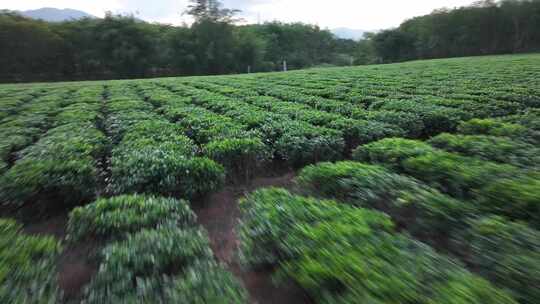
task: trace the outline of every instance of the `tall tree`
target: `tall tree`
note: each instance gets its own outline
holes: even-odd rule
[[[208,20],[216,22],[222,22],[231,23],[238,20],[234,17],[241,11],[236,9],[232,9],[224,8],[222,3],[218,0],[190,0],[190,4],[191,3],[185,13],[194,17],[196,22],[199,22],[204,20]]]

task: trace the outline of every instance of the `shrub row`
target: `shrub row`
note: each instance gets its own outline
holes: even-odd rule
[[[318,303],[407,303],[516,303],[509,294],[493,286],[488,282],[464,269],[462,265],[405,236],[393,232],[392,223],[384,214],[364,209],[351,207],[331,201],[323,201],[293,195],[282,189],[258,190],[241,203],[243,220],[240,232],[242,242],[241,255],[244,261],[252,266],[273,265],[278,266],[278,279],[291,278],[308,291]]]
[[[90,238],[96,238],[115,241],[105,247],[99,256],[100,264],[99,270],[85,290],[85,303],[133,303],[137,302],[168,303],[246,303],[246,293],[238,281],[219,264],[215,261],[205,232],[194,227],[195,216],[188,206],[188,202],[174,199],[149,196],[125,195],[106,199],[101,199],[84,207],[77,208],[71,212],[68,224],[68,240],[78,241]]]
[[[27,236],[23,234],[21,225],[12,220],[4,219],[0,219],[0,303],[24,304],[29,303],[57,303],[60,299],[60,295],[55,274],[56,259],[60,252],[60,245],[55,241],[53,237],[43,237]]]
[[[117,240],[123,238],[130,233],[136,232],[142,229],[153,229],[166,226],[183,228],[190,227],[195,224],[195,215],[191,210],[187,201],[174,199],[140,195],[123,195],[109,198],[102,198],[97,200],[91,204],[81,207],[76,208],[70,212],[69,220],[67,228],[69,241],[74,242],[88,239]]]
[[[72,91],[49,91],[47,95],[40,94],[34,95],[28,95],[24,101],[16,99],[10,101],[15,104],[5,104],[6,110],[7,116],[0,121],[0,159],[7,162],[12,161],[14,157],[14,153],[30,145],[43,133],[51,126],[54,117],[69,96]],[[1,106],[4,107],[4,101]]]
[[[486,212],[499,214],[508,216],[512,218],[526,220],[534,226],[538,226],[539,218],[540,194],[538,184],[538,173],[530,172],[511,165],[501,164],[438,150],[425,143],[406,139],[392,138],[383,140],[359,147],[354,153],[353,158],[359,161],[364,161],[386,165],[413,176],[453,196],[460,198],[474,199],[478,204],[478,208]]]
[[[503,137],[487,135],[456,135],[445,133],[437,136],[429,140],[428,143],[435,147],[449,152],[453,152],[468,156],[481,158],[485,160],[511,164],[519,167],[530,168],[540,165],[540,150],[534,145],[519,141],[513,140],[507,137]]]
[[[105,152],[108,144],[108,140],[101,131],[96,128],[95,124],[88,121],[82,116],[71,116],[72,122],[65,124],[60,124],[46,133],[34,144],[19,152],[17,161],[0,179],[0,197],[6,202],[20,205],[30,202],[35,203],[48,202],[54,200],[59,200],[54,204],[40,204],[40,209],[56,208],[62,204],[75,204],[92,199],[98,190],[100,181],[99,161]],[[68,107],[59,111],[59,115],[70,113],[72,109]],[[98,92],[94,92],[94,99],[99,100]],[[93,113],[98,113],[96,108]],[[42,104],[47,105],[46,101]]]
[[[468,218],[476,214],[475,206],[470,203],[454,199],[409,177],[393,173],[383,167],[355,162],[347,161],[335,163],[322,163],[304,168],[299,174],[296,181],[302,190],[306,193],[320,197],[334,199],[364,208],[372,208],[389,214],[399,227],[403,228],[425,241],[435,244],[447,239],[456,231],[463,229]]]
[[[223,167],[211,160],[206,158],[195,157],[197,148],[189,138],[181,134],[178,126],[165,120],[153,119],[155,120],[142,121],[132,124],[130,129],[125,133],[122,140],[112,151],[111,168],[111,180],[108,188],[113,194],[132,193],[157,193],[166,195],[179,193],[185,197],[192,198],[199,197],[219,188],[222,184],[224,179],[224,171]]]
[[[317,126],[333,129],[342,132],[346,146],[346,151],[349,151],[360,144],[362,144],[387,137],[399,136],[404,134],[403,130],[388,124],[375,121],[359,120],[350,119],[338,114],[313,109],[309,105],[295,102],[283,101],[275,97],[259,95],[255,92],[247,90],[240,90],[208,83],[194,83],[193,85],[241,99],[251,105],[254,105],[268,111],[273,114],[275,113],[285,115],[290,119],[299,120]]]
[[[339,131],[314,126],[308,123],[290,119],[286,116],[267,112],[255,106],[233,100],[224,96],[195,88],[178,85],[173,85],[170,89],[186,96],[191,96],[194,103],[214,111],[246,126],[253,126],[251,132],[262,139],[277,158],[284,160],[292,166],[299,166],[321,160],[332,160],[339,159],[344,149],[343,136]],[[216,117],[208,118],[210,124],[217,124]],[[250,115],[238,116],[240,112]],[[224,128],[229,132],[235,128]]]

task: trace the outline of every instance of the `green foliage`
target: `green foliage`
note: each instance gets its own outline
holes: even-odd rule
[[[75,242],[89,238],[110,239],[117,239],[131,233],[144,229],[158,228],[163,226],[180,227],[187,227],[195,223],[195,214],[190,210],[188,201],[150,196],[132,195],[124,195],[105,199],[106,198],[99,199],[91,204],[81,207],[76,208],[70,213],[67,230],[69,240]]]
[[[189,199],[202,196],[221,187],[224,181],[225,175],[224,168],[210,159],[197,157],[190,158],[180,154],[176,154],[174,150],[167,149],[157,145],[114,155],[112,159],[112,172],[110,190],[114,194],[134,193],[179,194]]]
[[[475,194],[474,192],[501,178],[509,178],[517,176],[521,173],[519,169],[513,166],[504,164],[499,164],[461,156],[456,154],[436,151],[435,152],[407,159],[403,162],[403,167],[406,172],[452,195],[465,198],[470,197]]]
[[[371,105],[370,108],[379,110],[405,112],[410,113],[417,113],[424,125],[423,136],[430,136],[445,132],[452,132],[456,130],[459,122],[471,117],[471,114],[467,113],[463,110],[452,108],[435,105],[428,103],[421,103],[410,100],[389,100],[391,101],[386,100]]]
[[[255,169],[263,162],[269,159],[269,155],[268,150],[261,140],[257,139],[247,139],[226,139],[218,141],[213,141],[204,147],[204,153],[211,159],[223,165],[226,169],[227,175],[233,178],[240,178],[246,181],[250,180],[253,177]]]
[[[31,202],[47,201],[47,199],[54,198],[59,199],[63,202],[71,205],[90,200],[93,198],[98,187],[98,172],[93,161],[87,159],[77,160],[69,160],[63,161],[59,160],[35,159],[26,159],[19,161],[4,174],[0,178],[0,196],[3,201],[20,205]],[[40,208],[56,207],[48,205],[41,205]]]
[[[253,192],[240,202],[240,207],[243,215],[240,229],[241,243],[241,258],[244,263],[254,266],[261,265],[275,264],[283,260],[287,260],[303,253],[297,249],[297,245],[290,247],[283,243],[293,230],[300,225],[304,227],[322,225],[336,228],[341,226],[345,229],[349,225],[351,229],[362,231],[366,235],[373,233],[381,233],[393,230],[393,224],[387,216],[378,212],[341,205],[333,201],[321,201],[316,199],[293,195],[283,189],[275,188],[270,188]]]
[[[223,268],[212,261],[207,261],[198,263],[185,269],[181,278],[177,278],[165,283],[165,302],[173,303],[200,304],[214,303],[219,304],[226,304],[247,303],[247,293],[240,284],[233,274]]]
[[[382,123],[377,121],[344,119],[334,120],[328,124],[328,127],[333,129],[340,130],[344,133],[344,139],[349,150],[354,148],[360,145],[365,144],[388,137],[393,137],[404,136],[405,132],[400,128],[391,124]]]
[[[299,174],[296,180],[301,189],[315,195],[335,199],[364,208],[373,208],[388,213],[399,225],[416,234],[425,238],[439,239],[465,227],[465,220],[475,213],[475,207],[468,203],[459,201],[442,194],[436,190],[425,186],[412,178],[392,173],[382,167],[355,162],[340,162],[336,163],[322,163],[304,168]]]
[[[458,132],[463,134],[470,135],[475,135],[479,134],[497,136],[503,136],[517,138],[521,137],[525,133],[527,129],[523,126],[516,124],[506,123],[492,119],[473,119],[459,125]]]
[[[219,303],[245,303],[245,293],[238,282],[219,265],[213,262],[213,256],[206,234],[199,230],[183,230],[175,228],[165,228],[154,230],[143,230],[136,234],[128,236],[126,240],[109,245],[102,252],[102,259],[99,271],[86,289],[86,303],[176,302],[181,301],[187,303],[205,303],[216,300],[216,296],[220,295]],[[199,294],[198,290],[205,290],[205,293]]]
[[[487,282],[469,273],[460,265],[437,253],[430,248],[405,236],[392,234],[392,224],[382,213],[340,205],[332,201],[321,201],[292,195],[285,190],[269,189],[256,191],[240,204],[244,215],[240,233],[242,241],[241,250],[243,260],[251,265],[272,264],[278,266],[278,279],[291,278],[308,291],[318,303],[357,303],[359,299],[373,303],[435,303],[440,299],[455,298],[456,294],[475,303],[516,303],[513,299],[502,291],[496,289]],[[489,295],[487,301],[482,295]]]
[[[353,118],[357,119],[368,120],[372,120],[388,124],[397,126],[406,132],[407,137],[413,138],[417,138],[421,136],[426,131],[426,127],[423,122],[420,116],[413,112],[391,111],[387,110],[367,111],[361,109],[357,109],[353,114]]]
[[[277,156],[296,168],[307,164],[322,161],[326,161],[337,160],[341,158],[344,151],[344,141],[341,133],[333,130],[322,128],[313,127],[306,124],[295,121],[272,121],[262,127],[262,132],[267,140],[271,142]]]
[[[506,216],[513,219],[517,219],[525,221],[536,228],[540,228],[540,176],[536,174],[498,179],[481,189],[478,194],[480,197],[480,205],[485,211]]]
[[[494,287],[487,281],[464,272],[455,272],[457,273],[452,273],[446,282],[438,283],[434,284],[433,289],[433,298],[427,301],[428,304],[466,304],[473,303],[478,304],[501,303],[518,303],[508,293]]]
[[[402,163],[406,159],[431,153],[435,150],[432,147],[424,142],[400,138],[387,138],[366,145],[360,146],[353,151],[352,159],[359,161],[363,161],[391,166],[394,168],[400,168]]]
[[[460,244],[468,253],[467,257],[468,261],[478,272],[496,285],[508,289],[519,302],[528,304],[537,303],[540,298],[538,287],[540,283],[540,266],[537,262],[540,258],[540,232],[529,227],[522,223],[508,221],[500,217],[493,216],[472,221],[470,228],[460,240]]]
[[[41,237],[27,236],[23,234],[21,225],[12,220],[0,219],[0,302],[5,303],[21,304],[32,303],[55,303],[60,300],[60,296],[55,275],[55,271],[56,259],[60,252],[60,246],[58,242],[51,237]]]
[[[460,153],[466,156],[471,156],[502,163],[506,163],[527,168],[537,166],[540,162],[540,150],[533,145],[513,140],[506,137],[501,137],[481,135],[454,135],[446,133],[430,139],[428,143],[437,148],[452,152]]]

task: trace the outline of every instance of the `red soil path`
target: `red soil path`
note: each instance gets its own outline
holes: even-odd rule
[[[253,180],[250,185],[230,186],[208,198],[204,207],[195,211],[198,216],[198,221],[208,231],[212,248],[217,259],[226,265],[244,284],[250,295],[250,304],[270,304],[274,303],[285,304],[292,303],[296,304],[311,303],[306,294],[298,287],[292,283],[284,283],[279,286],[274,285],[271,278],[271,271],[257,271],[241,268],[236,257],[239,240],[235,230],[240,218],[240,212],[238,206],[238,200],[248,193],[260,188],[273,186],[288,188],[292,186],[293,173],[289,173],[279,177],[259,178]]]
[[[241,280],[248,291],[250,304],[293,304],[313,303],[306,294],[297,286],[293,283],[283,283],[277,287],[272,281],[270,271],[256,271],[242,268],[237,259],[237,251],[239,240],[235,230],[240,218],[240,212],[238,206],[238,200],[256,189],[273,186],[278,187],[291,188],[294,173],[288,173],[278,177],[256,178],[248,185],[229,186],[207,198],[203,203],[203,207],[195,209],[199,222],[208,232],[212,248],[216,257],[220,261]],[[79,302],[84,286],[90,282],[98,267],[91,257],[100,246],[93,242],[87,242],[71,245],[67,245],[64,241],[64,249],[58,261],[58,278],[59,286],[64,294],[66,302],[71,303]],[[42,221],[30,224],[25,227],[25,232],[29,234],[53,236],[63,241],[66,234],[67,212]]]

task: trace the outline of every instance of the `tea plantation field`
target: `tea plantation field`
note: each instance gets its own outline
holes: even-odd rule
[[[540,303],[540,54],[435,60],[348,68],[316,69],[292,72],[226,76],[13,85],[0,86],[0,267],[0,303],[251,303],[249,285],[213,254],[208,234],[193,211],[206,206],[208,197],[228,185],[249,184],[254,178],[277,171],[295,172],[294,186],[262,188],[241,196],[235,255],[242,269],[271,269],[276,283],[295,284],[314,303],[402,303],[437,304],[478,303],[487,304]],[[58,282],[58,263],[65,257],[64,248],[95,243],[88,257],[96,268],[78,296],[69,298]],[[63,237],[28,233],[25,227],[69,211]]]

